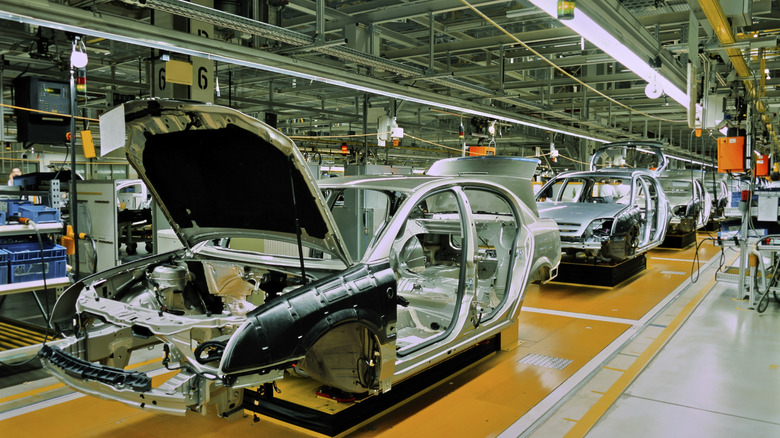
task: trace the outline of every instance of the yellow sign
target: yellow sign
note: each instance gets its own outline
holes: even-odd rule
[[[165,71],[166,69],[165,80],[170,83],[182,84],[189,86],[193,84],[193,66],[188,62],[172,60],[166,62]]]
[[[82,141],[82,145],[83,151],[85,158],[95,158],[96,156],[94,143],[92,134],[90,130],[81,130],[80,133]]]

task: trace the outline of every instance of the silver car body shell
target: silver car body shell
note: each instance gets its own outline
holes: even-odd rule
[[[229,375],[225,370],[226,357],[205,363],[198,361],[192,342],[204,343],[228,337],[225,352],[237,346],[236,335],[254,329],[247,315],[246,295],[228,302],[224,290],[255,294],[243,279],[252,277],[252,270],[273,270],[293,275],[299,271],[299,257],[224,248],[215,244],[214,239],[226,237],[260,237],[291,241],[292,237],[276,230],[268,232],[237,227],[199,227],[196,222],[183,226],[174,219],[195,217],[164,209],[185,246],[183,249],[127,264],[82,280],[64,292],[53,310],[52,322],[58,330],[66,330],[74,319],[81,325],[83,314],[101,321],[90,327],[88,339],[70,334],[62,348],[83,355],[84,364],[72,366],[87,368],[98,359],[106,367],[100,370],[110,376],[124,370],[132,351],[162,343],[170,350],[168,363],[183,370],[158,387],[140,389],[131,385],[133,374],[120,374],[117,382],[109,383],[96,377],[77,376],[53,361],[51,353],[42,356],[43,367],[57,378],[81,392],[148,410],[182,415],[189,411],[205,413],[211,403],[222,415],[241,404],[241,388],[254,387],[284,378],[286,364],[304,359],[304,355],[286,357],[278,362],[258,363],[256,368]],[[449,189],[462,195],[464,186],[488,189],[508,199],[520,223],[511,257],[511,284],[507,286],[506,298],[489,319],[474,327],[476,282],[466,284],[454,325],[444,338],[427,347],[403,356],[396,356],[395,327],[385,327],[378,350],[382,355],[377,374],[378,391],[387,391],[397,382],[501,332],[515,321],[520,311],[526,287],[535,273],[540,272],[542,281],[555,277],[561,253],[558,228],[553,221],[539,218],[523,198],[529,193],[531,172],[508,179],[504,176],[435,176],[396,178],[367,177],[322,181],[322,188],[347,187],[403,192],[407,198],[359,262],[353,265],[322,195],[297,149],[290,140],[261,123],[232,110],[200,104],[160,101],[161,105],[170,109],[172,117],[165,117],[165,110],[153,115],[138,114],[136,127],[130,126],[127,153],[158,201],[164,188],[155,186],[145,173],[143,147],[139,141],[149,129],[164,131],[167,125],[183,130],[191,129],[222,129],[229,123],[243,124],[248,130],[261,133],[268,143],[278,146],[309,183],[306,187],[327,227],[323,238],[302,233],[304,242],[331,254],[332,258],[306,259],[306,276],[314,281],[360,266],[380,266],[388,263],[393,240],[418,200],[434,191]],[[153,266],[171,266],[170,271],[185,263],[201,265],[214,274],[206,275],[210,294],[219,296],[225,305],[221,313],[186,312],[176,314],[161,310],[154,298],[166,288],[158,282],[154,289],[141,285],[157,272],[149,272]],[[467,278],[476,278],[477,258],[468,253],[464,267]],[[504,184],[525,180],[529,188],[518,194]],[[466,247],[478,248],[474,232],[464,234]],[[119,300],[121,294],[138,287],[137,297]],[[472,228],[479,218],[473,217],[458,219]],[[131,115],[146,104],[129,104]],[[293,295],[306,288],[300,287],[283,293]],[[175,288],[171,286],[169,297],[176,298]]]
[[[613,227],[608,235],[596,236],[587,230],[597,220],[615,220],[624,215],[634,215],[630,211],[638,205],[637,194],[637,186],[641,180],[655,184],[658,189],[654,224],[642,231],[634,254],[627,257],[629,258],[647,251],[661,244],[665,235],[669,214],[666,198],[658,183],[654,172],[645,170],[609,169],[590,171],[568,172],[560,174],[546,183],[537,193],[537,207],[540,217],[554,219],[560,228],[562,241],[561,246],[563,250],[582,250],[600,254],[606,242],[613,240],[617,227]],[[614,203],[596,203],[540,200],[547,190],[559,181],[578,178],[614,179],[631,182],[631,191],[626,204]],[[601,254],[606,258],[610,258],[609,254]]]
[[[712,197],[704,185],[701,172],[686,170],[673,170],[659,173],[659,179],[665,187],[665,191],[670,207],[670,231],[689,232],[702,228],[708,223],[712,210]],[[675,214],[675,208],[689,212],[694,211],[695,217],[685,214]],[[680,191],[668,188],[676,184],[688,189]]]

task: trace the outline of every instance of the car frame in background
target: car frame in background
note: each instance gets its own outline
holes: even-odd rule
[[[185,247],[108,270],[77,282],[63,293],[55,307],[51,323],[65,338],[60,347],[45,345],[40,353],[44,368],[61,381],[81,392],[152,411],[183,415],[189,411],[205,413],[209,404],[222,416],[242,410],[243,389],[274,383],[288,375],[304,376],[336,390],[351,393],[382,393],[402,381],[512,327],[519,315],[528,282],[554,278],[561,257],[559,233],[554,221],[537,218],[530,180],[539,161],[520,158],[480,157],[444,160],[434,164],[427,176],[330,178],[316,185],[308,163],[291,140],[266,124],[230,108],[181,101],[149,100],[129,102],[115,110],[126,123],[126,153]],[[127,369],[132,353],[160,345],[163,365],[179,372],[158,387],[152,387],[150,375]]]
[[[599,159],[605,158],[609,165],[619,166],[624,165],[627,152],[632,153],[650,154],[658,160],[657,166],[663,169],[666,165],[666,158],[660,150],[660,145],[653,142],[621,142],[604,145],[596,151],[591,159],[591,170],[561,173],[546,183],[536,194],[537,206],[540,217],[554,219],[560,228],[562,249],[568,256],[593,258],[598,262],[620,262],[637,256],[661,244],[665,236],[669,215],[668,203],[654,171],[621,167],[595,169]]]
[[[712,210],[710,216],[710,221],[723,218],[725,215],[725,210],[731,202],[731,192],[725,180],[725,177],[721,175],[715,175],[715,177],[709,174],[705,174],[703,178],[703,182],[708,193],[710,193],[712,201]]]
[[[662,172],[658,175],[670,206],[671,215],[668,234],[684,234],[692,232],[704,227],[708,222],[712,211],[713,201],[702,180],[703,172],[694,170],[674,170]]]

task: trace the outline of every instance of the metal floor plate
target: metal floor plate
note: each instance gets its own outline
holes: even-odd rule
[[[529,354],[518,360],[518,363],[533,365],[553,369],[561,370],[573,362],[571,360],[549,356],[545,356],[536,354]]]

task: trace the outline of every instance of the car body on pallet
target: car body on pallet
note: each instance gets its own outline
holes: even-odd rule
[[[704,184],[706,191],[710,194],[712,202],[712,208],[709,220],[711,222],[714,220],[725,218],[725,210],[731,202],[732,195],[725,178],[722,174],[712,175],[714,174],[705,174],[702,180]]]
[[[684,234],[692,232],[704,227],[708,223],[712,210],[712,198],[706,189],[702,177],[702,172],[687,170],[675,170],[663,172],[659,175],[659,179],[669,202],[671,211],[668,234]]]
[[[561,252],[557,227],[553,221],[537,218],[530,180],[539,161],[520,158],[480,157],[445,160],[435,163],[425,177],[353,177],[325,179],[320,186],[294,143],[280,132],[255,119],[228,108],[189,102],[151,100],[130,102],[117,109],[126,124],[126,154],[186,247],[120,266],[82,280],[65,291],[55,306],[51,324],[65,336],[64,346],[41,348],[43,368],[78,391],[153,411],[180,414],[190,411],[205,413],[209,404],[222,416],[241,410],[244,389],[273,383],[287,375],[307,376],[331,388],[351,393],[382,393],[398,382],[503,332],[517,321],[528,282],[549,280],[556,274]],[[162,344],[163,365],[179,372],[155,388],[148,374],[126,369],[132,352]]]
[[[664,193],[654,171],[647,169],[631,169],[620,167],[596,169],[599,159],[607,157],[613,165],[620,165],[627,151],[637,153],[649,153],[659,159],[659,169],[665,168],[666,160],[656,142],[620,142],[605,145],[595,152],[591,160],[591,170],[561,173],[546,183],[536,194],[537,206],[540,217],[553,219],[559,224],[563,251],[572,256],[582,255],[603,262],[620,262],[637,256],[661,244],[665,236],[669,217],[669,207]]]

